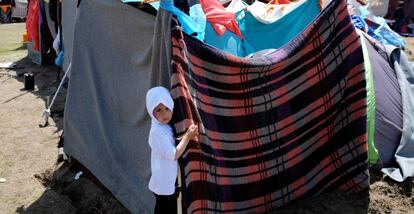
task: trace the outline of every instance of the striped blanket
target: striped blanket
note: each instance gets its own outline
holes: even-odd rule
[[[181,180],[183,187],[182,205],[187,213],[214,212],[264,212],[332,190],[339,189],[343,191],[357,193],[367,190],[369,183],[367,160],[366,107],[366,86],[362,51],[359,37],[352,26],[346,6],[345,0],[338,0],[331,3],[303,33],[288,44],[267,57],[254,60],[232,56],[204,44],[182,33],[180,26],[172,29],[173,72],[171,76],[171,89],[176,106],[173,118],[174,128],[177,135],[181,135],[192,122],[200,125],[200,135],[196,141],[191,141],[180,161]]]

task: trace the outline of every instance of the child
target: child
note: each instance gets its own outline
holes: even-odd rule
[[[156,198],[156,203],[154,213],[177,213],[177,196],[175,193],[175,183],[177,178],[178,168],[178,164],[177,160],[183,153],[189,141],[195,137],[198,133],[198,129],[196,125],[191,125],[188,130],[181,139],[179,144],[175,147],[175,141],[173,135],[172,128],[167,124],[171,121],[174,103],[170,94],[166,88],[160,86],[152,88],[147,92],[146,99],[146,104],[147,110],[152,119],[151,123],[151,127],[149,135],[149,144],[151,148],[151,176],[149,184],[149,188],[154,194]]]

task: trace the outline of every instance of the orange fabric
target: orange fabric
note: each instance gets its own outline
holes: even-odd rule
[[[10,10],[8,9],[11,9],[11,5],[0,5],[1,9],[4,13],[6,13]]]
[[[206,16],[206,20],[211,23],[214,29],[219,35],[223,35],[226,30],[228,30],[243,39],[243,37],[241,33],[237,23],[235,19],[235,14],[231,12],[226,11],[223,5],[222,5],[216,0],[200,0],[200,4]]]
[[[40,50],[39,39],[38,23],[39,9],[39,4],[38,0],[31,0],[29,3],[28,14],[26,18],[26,28],[28,36],[28,40],[30,41],[34,41],[34,50]]]

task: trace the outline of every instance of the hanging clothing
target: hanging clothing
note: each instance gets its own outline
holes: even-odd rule
[[[241,33],[238,25],[235,19],[235,15],[234,12],[228,11],[225,10],[224,6],[220,4],[217,0],[200,0],[200,4],[206,16],[206,20],[211,23],[211,24],[214,29],[219,35],[223,35],[224,34],[226,30],[228,30],[243,39],[243,37]]]
[[[245,46],[244,48],[245,45],[243,41],[239,36],[229,31],[225,31],[222,35],[218,35],[215,30],[211,23],[207,22],[205,32],[206,33],[205,38],[205,43],[210,45],[227,53],[240,57],[244,57],[246,55]]]
[[[270,55],[274,53],[278,50],[276,49],[266,49],[259,51],[251,54],[245,57],[257,59],[262,58],[267,58],[272,56]]]
[[[292,3],[288,0],[272,0],[267,3],[271,4],[287,4]]]
[[[193,6],[193,9],[202,10],[198,12],[204,16],[205,30],[205,35],[204,42],[212,46],[225,52],[236,56],[243,57],[246,55],[245,49],[245,45],[242,39],[237,35],[230,31],[226,31],[221,35],[218,34],[211,23],[205,21],[205,16],[200,4],[200,6],[198,7]],[[229,11],[236,13],[235,14],[236,21],[243,18],[245,12],[242,10],[249,6],[240,0],[233,0],[224,10]]]
[[[244,9],[249,5],[242,0],[232,0],[229,4],[225,9],[226,11],[230,12],[237,13]]]
[[[306,0],[292,11],[271,24],[264,24],[258,20],[248,11],[243,19],[239,20],[239,25],[241,32],[245,38],[247,45],[245,46],[247,55],[264,49],[274,48],[276,49],[281,47],[290,41],[302,32],[306,27],[312,23],[314,19],[319,13],[319,0]],[[248,47],[253,47],[253,49],[249,49]]]
[[[204,13],[202,9],[200,4],[197,4],[190,7],[189,12],[190,18],[196,23],[198,23],[201,32],[198,34],[198,38],[202,38],[201,41],[205,40],[206,22],[206,18]]]
[[[201,28],[199,24],[193,21],[190,17],[190,16],[183,12],[179,9],[174,6],[174,2],[171,0],[161,0],[160,3],[159,7],[160,7],[172,13],[176,16],[180,23],[182,27],[184,32],[195,37],[200,40],[201,40],[205,39],[200,35],[203,35],[204,29]]]
[[[39,35],[38,27],[39,17],[39,1],[37,0],[31,0],[29,3],[28,15],[27,16],[26,23],[26,27],[28,35],[28,40],[34,42],[34,50],[40,50]]]
[[[259,21],[264,24],[270,24],[276,21],[285,15],[289,13],[305,2],[305,0],[301,0],[293,3],[280,5],[276,4],[268,4],[258,1],[257,1],[247,8],[250,13]]]

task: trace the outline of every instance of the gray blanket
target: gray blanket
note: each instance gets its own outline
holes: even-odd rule
[[[67,97],[64,122],[65,142],[64,149],[66,153],[78,160],[92,172],[114,195],[123,205],[133,213],[148,213],[153,211],[154,197],[147,187],[150,174],[150,148],[147,142],[147,137],[150,125],[150,120],[145,109],[145,95],[147,90],[154,85],[162,85],[169,87],[170,36],[170,28],[171,14],[160,11],[158,18],[115,0],[90,0],[82,1],[77,13],[74,30],[74,37],[71,75]]]
[[[390,63],[396,72],[399,84],[401,89],[403,110],[403,129],[400,143],[395,154],[395,158],[399,167],[384,168],[382,171],[393,179],[397,181],[401,182],[408,177],[414,177],[414,73],[406,56],[400,49],[393,46],[387,46],[386,50],[390,58]]]
[[[77,6],[76,8],[77,1],[62,1],[62,34],[64,51],[63,68],[64,72],[68,71],[68,68],[72,58],[73,42],[74,32],[73,34],[74,28],[74,24],[76,16],[76,14]]]

